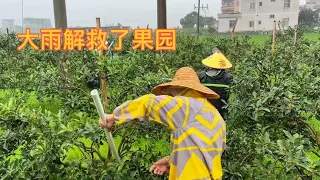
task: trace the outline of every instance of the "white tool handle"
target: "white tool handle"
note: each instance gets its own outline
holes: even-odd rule
[[[100,100],[98,91],[95,89],[91,91],[91,95],[93,99],[99,115],[100,119],[106,124],[106,119],[104,111]],[[118,154],[113,138],[111,133],[106,129],[105,128],[105,132],[109,146],[118,162],[121,163],[121,160]]]

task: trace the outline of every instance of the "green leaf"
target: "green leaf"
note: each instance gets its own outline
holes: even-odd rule
[[[265,108],[261,107],[263,108],[259,108],[259,110],[265,111],[270,113],[271,111],[267,108]]]
[[[283,130],[284,133],[289,139],[293,140],[293,136],[288,132],[289,131]]]

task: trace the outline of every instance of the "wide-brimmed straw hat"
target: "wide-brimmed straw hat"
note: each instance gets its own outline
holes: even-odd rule
[[[208,67],[218,69],[229,69],[233,66],[232,65],[228,59],[222,54],[222,52],[216,49],[212,55],[208,57],[203,60],[202,61],[203,64]]]
[[[199,79],[196,73],[192,68],[188,67],[184,67],[182,68],[178,69],[172,81],[167,83],[161,84],[157,86],[152,89],[152,93],[156,95],[162,95],[167,94],[166,89],[170,87],[185,88],[186,88],[192,89],[202,94],[205,98],[210,99],[219,99],[220,97],[217,93],[206,87],[201,84]]]

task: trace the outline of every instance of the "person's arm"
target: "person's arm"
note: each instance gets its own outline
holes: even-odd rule
[[[115,124],[120,125],[136,119],[140,121],[154,121],[161,124],[168,126],[172,130],[176,129],[178,121],[181,119],[183,122],[184,118],[184,112],[186,109],[184,108],[185,102],[182,98],[174,97],[165,95],[157,96],[152,94],[148,94],[140,97],[134,100],[130,100],[119,106],[113,111],[113,117]],[[173,121],[173,119],[179,119],[179,120]]]

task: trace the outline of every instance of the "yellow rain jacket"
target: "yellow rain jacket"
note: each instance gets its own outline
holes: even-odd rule
[[[152,94],[145,95],[134,100],[128,101],[116,108],[113,113],[116,125],[119,125],[135,119],[142,121],[154,121],[169,127],[173,132],[171,138],[171,154],[169,160],[170,167],[169,176],[169,180],[202,180],[221,179],[222,175],[221,156],[226,147],[226,126],[224,121],[216,108],[209,103],[206,98],[202,98],[200,94],[196,91],[187,89],[181,94],[173,97],[166,95],[156,96]]]

